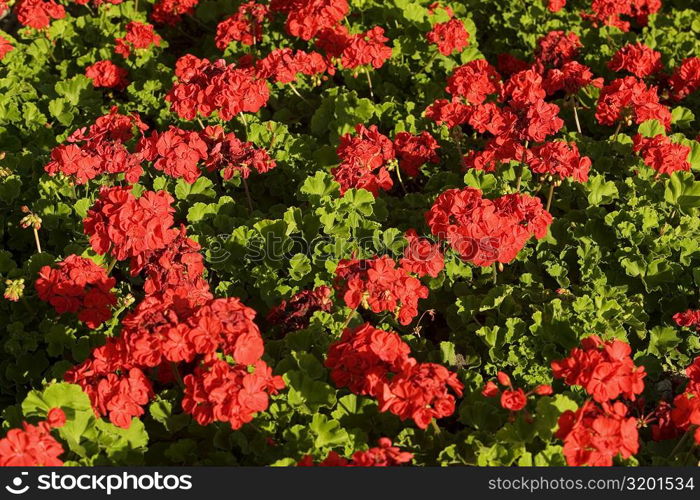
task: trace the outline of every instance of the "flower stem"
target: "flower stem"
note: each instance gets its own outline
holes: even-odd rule
[[[439,436],[441,434],[441,430],[438,425],[435,419],[432,419],[431,421],[431,425],[435,433],[435,434]]]
[[[551,183],[549,188],[547,201],[545,210],[549,212],[551,205],[553,197],[555,187],[554,183]]]
[[[290,82],[289,85],[290,88],[296,96],[298,96],[305,104],[309,104],[309,102],[301,95],[293,84],[293,83]]]
[[[617,141],[619,133],[621,129],[622,123],[622,121],[619,121],[615,131],[614,133],[613,140],[616,141]]]
[[[573,104],[573,109],[575,121],[578,133],[580,134],[582,133],[577,108],[575,100]]]
[[[400,167],[397,164],[396,167],[396,172],[399,183],[401,186],[404,193],[404,194],[408,194],[403,181],[402,179]]]
[[[341,329],[341,333],[347,328],[353,316],[356,311],[356,309],[352,309],[345,320]]]
[[[35,228],[33,228],[34,237],[37,250],[37,253],[42,253],[42,250],[38,233],[38,230]]]
[[[172,371],[179,386],[184,390],[185,386],[176,363],[171,361],[170,363]]]
[[[521,188],[522,180],[523,173],[526,161],[527,149],[529,145],[529,141],[526,141],[524,147],[521,161],[519,165],[516,183],[516,192],[519,192]]]
[[[374,98],[373,87],[369,69],[366,67],[365,66],[365,71],[367,78],[369,87],[370,97],[373,98]]]
[[[110,275],[117,262],[117,258],[115,257],[113,257],[108,267],[107,271],[107,275]]]
[[[247,182],[245,177],[242,177],[242,181],[244,188],[247,200],[248,207],[249,213],[253,213],[253,207],[252,200]]]

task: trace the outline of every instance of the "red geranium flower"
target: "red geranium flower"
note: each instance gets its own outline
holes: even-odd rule
[[[124,89],[128,84],[127,76],[129,71],[116,65],[112,62],[108,60],[102,60],[86,68],[85,75],[92,80],[94,86],[99,87],[114,88],[118,90]]]

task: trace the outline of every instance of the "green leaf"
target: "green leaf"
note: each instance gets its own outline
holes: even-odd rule
[[[669,326],[665,327],[657,326],[650,331],[648,353],[655,356],[663,356],[680,343],[680,339],[675,328]]]
[[[304,254],[299,253],[295,255],[291,258],[289,262],[290,265],[289,272],[293,280],[300,281],[310,273],[312,269],[311,264],[309,257]]]
[[[325,415],[316,413],[313,417],[309,427],[316,437],[314,443],[317,448],[321,448],[327,446],[336,446],[344,444],[348,439],[348,434],[346,430],[341,427],[340,423],[336,420],[329,420]]]
[[[681,106],[678,106],[672,109],[672,124],[677,126],[683,128],[690,126],[694,120],[695,116],[693,112],[689,109]]]
[[[674,172],[666,182],[664,194],[664,199],[671,204],[678,205],[680,209],[687,212],[692,209],[700,207],[700,181],[694,181],[694,175],[690,172]]]
[[[192,184],[187,183],[184,179],[178,179],[175,189],[175,194],[176,198],[181,200],[188,199],[197,199],[202,198],[207,199],[216,197],[216,192],[213,188],[213,184],[211,180],[205,177],[200,177]]]
[[[638,133],[646,137],[654,137],[658,135],[665,135],[666,130],[664,126],[660,122],[656,120],[647,120],[638,126]]]
[[[305,194],[311,200],[317,200],[322,197],[331,195],[335,193],[339,190],[339,184],[333,179],[331,175],[326,172],[318,171],[313,176],[307,177],[300,189],[301,193]]]
[[[588,200],[591,205],[609,204],[614,200],[618,198],[618,189],[613,181],[605,181],[604,175],[594,175],[589,178],[588,186],[589,190],[588,196]]]

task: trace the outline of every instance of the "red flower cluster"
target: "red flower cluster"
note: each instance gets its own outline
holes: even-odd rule
[[[616,52],[608,63],[608,68],[617,72],[626,71],[639,78],[644,78],[657,73],[663,69],[663,65],[661,59],[661,53],[650,48],[642,43],[628,44],[622,47]]]
[[[458,396],[462,396],[463,386],[458,379],[456,373],[451,372],[441,365],[433,363],[418,363],[411,359],[390,381],[384,384],[383,390],[378,396],[380,411],[388,411],[398,416],[401,420],[412,419],[420,429],[426,429],[432,420],[453,415],[455,408],[455,397],[449,392],[450,388]]]
[[[527,154],[527,163],[532,172],[538,174],[545,176],[552,176],[559,179],[571,178],[578,182],[584,183],[588,181],[588,174],[592,163],[589,157],[580,155],[578,148],[576,143],[567,143],[563,141],[553,141],[531,148]]]
[[[498,134],[504,139],[540,142],[561,129],[564,123],[558,116],[559,106],[544,101],[546,93],[543,87],[543,79],[533,68],[513,74],[503,88],[501,99],[507,102],[501,116],[505,125]]]
[[[147,161],[152,162],[155,168],[174,178],[182,178],[189,183],[194,183],[201,174],[198,164],[202,160],[208,159],[207,145],[198,132],[184,130],[171,125],[167,131],[163,132],[154,131],[150,136],[144,137],[139,141],[138,150],[142,158]]]
[[[414,135],[407,132],[400,132],[396,134],[393,144],[396,155],[399,161],[399,168],[409,176],[414,177],[419,174],[419,168],[426,163],[439,163],[440,159],[436,152],[440,147],[438,143],[432,135],[425,131],[418,135]]]
[[[700,357],[696,357],[690,366],[686,367],[686,374],[688,378],[688,382],[683,393],[677,395],[674,399],[672,405],[664,404],[657,407],[657,414],[661,413],[657,423],[652,429],[655,440],[676,438],[695,426],[694,439],[696,444],[700,444],[700,418]]]
[[[40,269],[35,285],[39,298],[51,304],[58,314],[69,313],[77,313],[78,319],[86,324],[90,328],[96,328],[105,321],[111,318],[112,314],[110,307],[116,304],[116,297],[111,291],[116,284],[116,279],[108,277],[106,270],[91,260],[74,255],[68,255],[55,269],[50,266],[45,266]]]
[[[447,80],[447,85],[446,90],[455,98],[461,98],[468,104],[477,105],[483,103],[489,95],[497,94],[501,89],[501,78],[496,69],[483,59],[477,59],[455,69]]]
[[[582,340],[581,347],[571,349],[569,358],[553,361],[552,368],[554,377],[564,379],[566,384],[581,386],[599,403],[613,400],[621,396],[634,402],[636,395],[643,393],[644,385],[645,370],[643,366],[636,367],[630,355],[632,350],[629,344],[618,340],[604,342],[595,334]]]
[[[413,458],[413,454],[406,452],[402,452],[399,448],[394,446],[389,438],[380,438],[378,441],[378,446],[365,451],[358,451],[354,453],[351,462],[340,456],[337,452],[331,451],[327,457],[317,465],[320,466],[333,466],[337,467],[348,466],[375,467],[397,466],[406,463],[410,463]],[[297,464],[297,466],[315,466],[312,455],[305,455]]]
[[[581,13],[582,18],[592,21],[594,26],[606,25],[616,27],[623,31],[628,31],[631,23],[620,16],[633,19],[641,26],[646,26],[648,20],[648,16],[658,11],[661,7],[661,0],[593,0],[591,7],[592,13]]]
[[[637,419],[628,416],[628,407],[622,402],[596,404],[589,401],[576,411],[568,410],[561,414],[558,420],[558,429],[555,436],[564,441],[563,453],[569,466],[612,466],[614,457],[619,455],[626,459],[637,453],[639,446],[637,424]]]
[[[628,407],[623,401],[613,401],[620,397],[633,402],[644,389],[645,370],[643,366],[637,367],[632,360],[630,344],[617,340],[604,342],[595,334],[582,340],[580,348],[573,348],[568,358],[551,362],[554,378],[563,378],[566,384],[582,386],[592,398],[576,411],[568,410],[560,415],[556,436],[564,441],[564,455],[569,465],[611,466],[614,457],[618,454],[627,459],[638,451],[637,419],[628,416]]]
[[[575,94],[581,89],[586,86],[591,85],[598,88],[602,88],[604,83],[603,78],[594,78],[590,68],[576,61],[570,61],[565,63],[559,68],[553,68],[546,71],[542,84],[548,95],[552,95],[563,89],[567,95]]]
[[[378,399],[380,411],[389,411],[403,420],[411,418],[421,430],[427,428],[433,418],[440,418],[452,415],[455,408],[455,397],[449,392],[450,388],[460,397],[463,387],[456,375],[440,365],[432,363],[419,363],[410,356],[410,347],[395,333],[376,329],[366,323],[353,329],[349,328],[344,330],[340,340],[331,344],[325,364],[331,371],[331,377],[338,387],[348,387],[354,394],[369,395]]]
[[[216,47],[221,50],[225,50],[228,45],[234,40],[240,42],[245,45],[251,46],[261,41],[263,33],[263,24],[270,16],[270,10],[269,6],[257,3],[253,0],[240,5],[234,14],[218,24],[215,39]]]
[[[154,131],[151,135],[140,140],[137,148],[141,159],[153,163],[153,167],[175,178],[182,178],[189,183],[194,183],[201,175],[200,166],[204,166],[209,172],[221,170],[225,180],[231,179],[237,171],[246,179],[252,170],[264,173],[274,168],[276,164],[264,149],[259,149],[249,142],[244,142],[237,138],[234,133],[225,133],[222,126],[207,126],[203,131],[190,131],[171,126],[164,133]]]
[[[41,422],[36,426],[23,422],[23,429],[16,428],[9,430],[4,438],[0,439],[0,466],[6,467],[51,466],[62,466],[63,462],[58,458],[64,451],[63,447],[50,433],[52,426],[49,422]]]
[[[323,56],[317,52],[306,52],[302,50],[294,51],[288,48],[274,50],[263,59],[258,62],[256,69],[258,77],[265,79],[270,79],[274,82],[283,84],[295,82],[298,74],[303,74],[308,76],[312,76],[325,73],[329,68]]]
[[[177,230],[172,229],[174,208],[170,205],[174,200],[167,191],[145,191],[139,199],[134,198],[130,187],[102,187],[99,197],[83,221],[85,233],[89,236],[92,248],[99,254],[109,253],[119,260],[135,257],[144,252],[162,249],[173,241],[177,235]]]
[[[491,87],[486,91],[480,91],[475,94],[475,88],[484,88],[483,84],[474,86],[471,79],[464,81],[461,88],[452,91],[474,104],[463,111],[469,124],[479,133],[488,132],[496,137],[487,141],[484,151],[471,151],[464,159],[465,166],[490,171],[495,170],[498,164],[522,159],[524,151],[520,141],[530,141],[541,142],[562,128],[563,122],[558,116],[559,106],[544,101],[546,94],[542,77],[533,67],[513,74],[505,84]],[[483,103],[488,93],[494,91],[497,86],[500,90],[499,100],[505,105],[501,107],[492,102]],[[494,69],[489,66],[488,74],[497,75]],[[489,80],[496,82],[496,77],[492,76]]]
[[[321,30],[336,27],[349,12],[349,6],[347,0],[271,0],[270,7],[272,11],[285,13],[287,17],[285,27],[288,34],[307,40],[314,38]]]
[[[112,62],[108,60],[101,60],[86,68],[85,75],[92,80],[94,87],[114,88],[118,90],[124,89],[128,84],[127,76],[129,71],[116,65]]]
[[[274,393],[284,385],[279,377],[272,377],[270,370],[261,359],[264,349],[261,335],[254,321],[255,311],[246,307],[237,298],[215,299],[204,289],[192,294],[193,282],[201,278],[195,274],[186,276],[189,280],[158,291],[156,295],[149,295],[122,322],[121,336],[109,340],[106,346],[96,349],[90,359],[66,373],[67,381],[80,384],[89,396],[98,415],[108,415],[113,424],[128,428],[131,418],[143,414],[143,407],[153,395],[151,384],[142,370],[156,367],[161,381],[172,381],[175,363],[194,363],[194,372],[184,378],[186,387],[183,409],[192,414],[198,422],[226,421],[236,428],[252,419],[252,414],[267,408],[267,393]],[[233,367],[217,359],[217,350],[232,357],[237,364]],[[248,373],[247,365],[254,365],[255,374]]]
[[[346,387],[355,394],[362,395],[369,395],[376,398],[382,393],[384,382],[388,379],[388,375],[400,372],[409,359],[410,347],[394,332],[380,330],[373,327],[368,323],[354,328],[346,328],[343,332],[340,340],[332,343],[329,347],[325,366],[329,368],[331,378],[338,387]]]
[[[553,30],[538,40],[535,52],[535,63],[541,67],[552,67],[559,68],[565,64],[576,59],[582,44],[579,38],[576,34],[571,32],[567,33],[563,31]]]
[[[484,199],[480,190],[468,187],[461,189],[452,189],[442,192],[425,216],[432,233],[439,238],[446,240],[463,259],[480,266],[489,266],[496,262],[507,263],[513,260],[532,236],[540,239],[544,237],[553,218],[543,207],[540,199],[516,193],[502,196],[494,200]]]
[[[255,311],[245,306],[236,298],[214,299],[202,275],[204,268],[198,245],[186,236],[185,230],[173,228],[171,197],[165,192],[145,192],[137,201],[128,188],[104,188],[85,221],[85,228],[96,251],[103,253],[109,251],[119,259],[131,257],[131,275],[143,272],[146,278],[144,289],[146,296],[122,321],[121,336],[109,338],[105,346],[95,349],[89,359],[66,373],[66,380],[80,385],[89,396],[97,416],[107,415],[116,426],[129,427],[132,417],[143,415],[143,407],[154,395],[151,383],[143,371],[153,369],[163,384],[179,379],[179,363],[187,363],[194,371],[186,376],[183,406],[198,422],[227,421],[235,428],[251,420],[254,413],[267,407],[268,393],[274,393],[284,385],[281,378],[272,376],[269,368],[261,360],[264,350],[262,337],[254,321]],[[220,354],[230,356],[236,363],[235,368],[217,359]],[[254,365],[254,373],[247,369],[247,365]]]
[[[200,0],[157,0],[153,7],[150,16],[153,21],[159,24],[164,24],[173,26],[180,22],[182,16],[193,15],[195,8],[198,4]]]
[[[244,365],[232,365],[220,360],[213,360],[196,367],[193,373],[184,377],[185,390],[182,404],[185,411],[193,416],[200,425],[207,425],[215,421],[228,422],[234,430],[253,420],[256,413],[267,409],[269,401],[269,394],[275,394],[286,385],[281,377],[272,375],[272,370],[261,360],[254,363],[252,372]]]
[[[2,60],[7,54],[13,50],[14,50],[14,48],[9,40],[2,36],[0,36],[0,60]]]
[[[438,23],[433,26],[432,30],[426,34],[428,42],[437,46],[440,53],[445,56],[449,56],[456,51],[461,51],[468,46],[469,32],[465,29],[464,24],[461,20],[454,18],[446,22]]]
[[[414,229],[410,229],[404,234],[408,244],[404,249],[403,257],[400,261],[400,266],[407,271],[416,274],[420,277],[428,276],[437,277],[444,267],[444,257],[438,245],[432,243],[427,239],[419,237]]]
[[[132,258],[130,262],[130,270],[132,277],[142,272],[146,277],[143,288],[147,295],[164,295],[170,290],[185,290],[192,300],[198,303],[211,298],[208,284],[202,277],[204,270],[204,260],[200,252],[201,248],[199,244],[187,237],[185,229],[183,225],[174,240],[163,248],[144,252]]]
[[[114,174],[124,173],[127,182],[136,183],[143,172],[138,155],[130,153],[125,144],[133,138],[135,131],[144,131],[147,127],[136,114],[128,116],[120,114],[114,106],[109,114],[100,117],[88,128],[81,128],[72,133],[66,140],[67,144],[62,144],[53,149],[51,153],[51,161],[44,167],[46,172],[52,175],[59,173],[72,177],[77,184],[83,184],[99,175],[107,173]]]
[[[330,287],[324,285],[311,290],[304,290],[296,294],[288,300],[284,300],[277,306],[271,309],[266,318],[267,322],[280,328],[282,333],[286,333],[306,328],[308,327],[311,317],[316,311],[330,311],[333,304],[331,299],[332,291]]]
[[[426,117],[434,121],[439,125],[446,124],[450,129],[467,122],[471,116],[471,108],[458,102],[454,102],[443,99],[438,99],[429,106],[424,113]]]
[[[566,0],[548,0],[548,4],[547,7],[551,12],[555,13],[563,9],[566,5]]]
[[[681,64],[677,67],[668,82],[671,90],[671,98],[677,101],[686,97],[700,88],[700,57],[691,57],[683,60]]]
[[[116,38],[115,52],[121,55],[125,58],[128,58],[133,50],[141,50],[146,49],[152,46],[159,46],[162,40],[160,36],[154,31],[154,27],[147,23],[142,23],[135,21],[131,21],[125,26],[126,34],[124,37]]]
[[[610,126],[620,121],[628,125],[635,123],[639,124],[647,120],[656,119],[669,130],[671,125],[671,114],[668,108],[660,103],[656,87],[647,87],[644,82],[632,76],[617,79],[602,88],[598,101],[595,116],[599,123]]]
[[[498,397],[500,394],[500,405],[505,409],[516,412],[524,409],[527,404],[527,399],[532,393],[541,396],[547,396],[553,393],[552,387],[548,385],[539,385],[533,390],[526,393],[522,388],[514,388],[510,378],[506,373],[499,371],[497,375],[497,379],[500,384],[506,387],[502,392],[497,384],[492,381],[488,381],[485,385],[482,394],[486,397]]]
[[[259,173],[265,173],[276,167],[276,162],[271,158],[266,150],[257,148],[250,142],[243,142],[232,133],[227,133],[219,126],[211,126],[205,128],[200,134],[208,147],[205,165],[209,171],[222,170],[224,179],[229,181],[237,172],[244,178],[248,177],[253,170]]]
[[[377,441],[379,446],[371,448],[366,451],[358,451],[353,454],[352,461],[352,465],[364,467],[376,467],[397,466],[406,463],[410,463],[414,455],[408,452],[403,452],[397,447],[393,446],[392,441],[388,438],[381,438]]]
[[[48,28],[52,19],[61,19],[65,17],[65,10],[63,6],[52,0],[19,0],[15,6],[15,10],[19,23],[25,26],[40,30]]]
[[[649,138],[637,133],[633,140],[633,150],[641,155],[645,164],[657,171],[659,175],[665,174],[670,175],[676,171],[689,171],[691,168],[688,158],[691,152],[691,148],[682,144],[675,143],[668,137],[662,134]]]
[[[673,316],[673,319],[678,326],[685,327],[695,327],[696,330],[700,332],[700,310],[687,309],[686,311],[677,313]]]
[[[177,61],[175,73],[179,80],[166,96],[166,101],[170,102],[173,109],[182,119],[191,120],[199,114],[206,117],[217,111],[220,118],[227,121],[242,112],[256,113],[268,102],[269,90],[265,80],[258,78],[252,68],[237,68],[233,65],[227,65],[223,59],[213,63],[206,59],[200,59],[188,53]]]
[[[375,124],[367,128],[361,124],[356,124],[356,135],[346,134],[340,138],[340,143],[336,151],[341,160],[340,164],[331,171],[336,180],[340,185],[341,195],[351,188],[368,190],[376,196],[380,190],[388,190],[393,186],[393,182],[386,167],[388,163],[395,158],[395,150],[391,140],[380,133]]]
[[[259,361],[264,352],[263,341],[259,330],[253,321],[255,312],[241,303],[238,298],[220,298],[203,301],[198,299],[180,302],[185,297],[175,290],[178,295],[172,296],[172,303],[159,303],[159,296],[148,296],[135,310],[123,320],[122,337],[133,360],[140,365],[148,367],[156,367],[165,362],[191,362],[200,354],[208,361],[218,349],[232,357],[237,364],[251,365]]]
[[[402,325],[408,325],[418,314],[418,301],[422,298],[428,298],[428,289],[415,277],[410,275],[408,270],[402,267],[397,268],[394,260],[386,256],[365,260],[341,260],[336,269],[336,287],[343,296],[343,300],[348,307],[355,309],[361,306],[375,313],[386,311],[394,314]]]
[[[371,66],[376,69],[382,67],[387,60],[391,58],[392,54],[392,48],[386,45],[388,38],[384,36],[384,29],[380,27],[376,26],[367,32],[351,35],[346,42],[341,57],[341,62],[344,67],[350,69],[357,68],[361,66]]]

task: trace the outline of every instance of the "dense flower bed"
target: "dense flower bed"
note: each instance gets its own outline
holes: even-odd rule
[[[426,465],[697,465],[700,440],[700,141],[700,13],[681,0],[478,0],[433,2],[428,0],[0,0],[0,271],[4,296],[0,303],[0,397],[3,421],[0,465],[232,465],[367,466]]]

